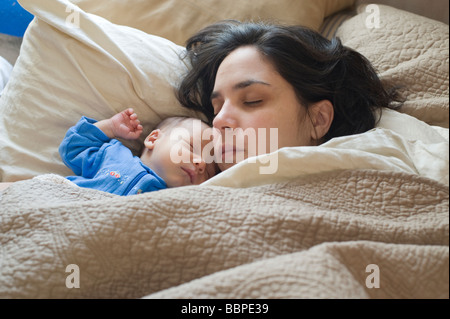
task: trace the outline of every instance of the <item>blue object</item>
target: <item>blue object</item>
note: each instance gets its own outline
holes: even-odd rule
[[[23,37],[25,31],[34,16],[21,7],[17,1],[13,0],[0,0],[0,33],[6,34],[19,37]]]
[[[78,176],[68,176],[67,178],[76,184],[81,187],[91,188],[119,195],[131,195],[153,191],[167,188],[167,184],[148,167],[143,164],[138,156],[133,156],[130,150],[119,141],[115,139],[111,139],[107,136],[97,127],[93,124],[97,121],[83,116],[76,125],[70,128],[66,134],[59,148],[60,155],[63,161]]]

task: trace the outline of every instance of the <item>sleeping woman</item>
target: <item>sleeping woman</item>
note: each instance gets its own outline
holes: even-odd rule
[[[385,88],[368,60],[357,52],[342,45],[339,39],[328,40],[315,31],[299,26],[285,26],[261,23],[243,23],[236,21],[223,21],[205,28],[190,38],[187,43],[187,57],[192,67],[181,83],[177,96],[183,106],[203,112],[222,136],[222,154],[216,154],[219,158],[233,155],[233,161],[219,161],[218,165],[222,171],[249,157],[253,146],[243,143],[242,147],[225,143],[226,130],[267,129],[276,128],[278,132],[277,148],[292,146],[310,146],[319,145],[335,137],[362,133],[374,128],[378,120],[375,111],[385,107],[398,109],[401,105],[395,90]],[[265,150],[271,150],[270,139],[266,138]]]
[[[299,26],[286,26],[262,23],[248,23],[229,20],[210,25],[188,39],[186,57],[193,66],[182,80],[177,92],[177,97],[183,106],[203,112],[216,130],[220,133],[222,146],[215,155],[220,170],[225,170],[240,161],[254,155],[251,151],[255,147],[245,140],[240,147],[225,140],[227,130],[240,130],[277,129],[277,148],[293,146],[310,146],[319,145],[335,137],[362,133],[374,128],[378,120],[377,111],[386,107],[396,109],[402,105],[395,90],[385,88],[368,60],[357,52],[342,45],[339,39],[328,40],[315,31]],[[273,141],[266,137],[265,151],[273,150]],[[261,145],[257,134],[255,144]]]

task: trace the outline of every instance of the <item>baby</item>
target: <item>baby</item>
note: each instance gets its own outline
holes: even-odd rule
[[[171,187],[200,184],[216,174],[216,165],[203,154],[203,149],[211,140],[202,140],[203,132],[210,127],[198,119],[183,117],[173,117],[165,120],[147,136],[144,142],[144,149],[140,157],[134,156],[117,138],[129,140],[138,139],[144,129],[131,107],[108,119],[98,121],[84,117],[73,127],[69,129],[59,148],[60,154],[64,162],[77,176],[66,177],[79,186],[96,189],[120,195],[127,195],[138,194]],[[178,138],[172,138],[171,133],[177,128],[190,134],[177,134]],[[193,129],[197,125],[198,129]]]

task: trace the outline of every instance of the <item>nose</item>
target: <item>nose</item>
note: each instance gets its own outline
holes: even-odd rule
[[[237,114],[237,109],[228,101],[226,101],[222,106],[220,110],[213,120],[213,127],[218,129],[223,132],[226,128],[231,128],[233,129],[238,127]]]

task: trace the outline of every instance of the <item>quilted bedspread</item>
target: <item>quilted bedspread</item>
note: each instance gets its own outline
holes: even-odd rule
[[[437,125],[448,128],[449,124],[449,28],[447,24],[430,19],[388,6],[380,5],[369,7],[362,5],[358,7],[359,14],[343,23],[336,34],[345,45],[355,49],[367,57],[376,68],[384,82],[399,87],[399,91],[406,100],[401,110],[432,125]],[[378,22],[374,17],[374,8],[378,9]]]
[[[344,170],[339,172],[314,174],[286,182],[245,188],[210,186],[177,188],[139,195],[123,197],[77,187],[58,175],[43,175],[33,179],[15,183],[1,194],[0,237],[1,243],[0,298],[313,298],[449,298],[449,187],[429,179],[404,173],[368,170]]]
[[[278,150],[278,174],[266,175],[258,173],[259,165],[243,161],[201,185],[169,189],[134,196],[122,197],[76,186],[59,175],[46,174],[15,183],[0,194],[0,298],[449,298],[449,215],[448,62],[448,26],[380,5],[380,28],[368,28],[366,24],[369,13],[359,15],[345,22],[337,32],[343,42],[365,54],[379,70],[384,82],[404,85],[401,92],[409,97],[400,114],[385,110],[377,129],[357,136],[334,139],[316,148],[290,148]]]

